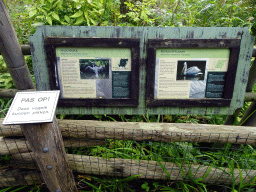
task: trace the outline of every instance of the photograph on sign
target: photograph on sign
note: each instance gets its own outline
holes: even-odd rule
[[[235,72],[238,58],[237,54],[230,62],[231,52],[231,49],[233,57],[237,48],[230,47],[230,45],[219,47],[221,48],[208,46],[206,41],[195,40],[184,40],[180,41],[180,45],[175,41],[171,44],[160,44],[165,40],[153,40],[152,46],[149,40],[149,54],[147,88],[147,104],[151,104],[155,105],[161,104],[160,102],[170,105],[178,105],[182,104],[193,105],[199,104],[200,105],[212,105],[217,102],[211,99],[222,99],[224,105],[229,105],[232,96],[229,89],[229,95],[224,91],[230,87],[234,87],[234,82],[229,80],[227,83],[227,75],[233,79],[235,78],[234,73]],[[189,43],[190,41],[192,47],[196,44],[200,45],[199,48],[190,48]],[[153,72],[149,71],[150,67],[154,69]],[[167,101],[169,100],[176,101],[171,103]],[[239,42],[237,40],[236,44],[238,48]],[[185,46],[181,46],[183,42]],[[153,96],[150,92],[154,92]],[[210,40],[208,40],[208,41],[210,45]]]
[[[52,78],[51,85],[52,89],[60,89],[60,103],[65,100],[65,104],[72,102],[76,102],[80,106],[107,105],[105,106],[114,105],[125,105],[129,106],[138,104],[138,89],[131,90],[131,87],[138,87],[138,62],[139,58],[138,51],[135,55],[135,52],[139,50],[139,41],[123,39],[111,39],[114,41],[109,41],[109,39],[103,39],[110,44],[105,43],[103,47],[101,44],[101,39],[97,38],[93,39],[89,38],[81,38],[81,44],[75,46],[72,42],[72,38],[65,38],[65,41],[70,41],[70,44],[64,43],[62,46],[59,42],[57,45],[59,38],[46,38],[47,47],[53,51],[48,51],[48,58],[56,57],[56,62],[49,59],[50,68],[50,78]],[[82,99],[87,99],[86,102],[82,102]]]

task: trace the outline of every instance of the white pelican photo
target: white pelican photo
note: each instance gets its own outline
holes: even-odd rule
[[[190,87],[189,98],[204,98],[205,96],[206,83],[207,75],[207,62],[204,60],[179,60],[177,66],[177,75],[176,80],[186,81],[190,81]]]
[[[194,66],[187,68],[187,62],[184,62],[184,65],[182,70],[181,75],[188,76],[198,76],[203,75],[203,74],[200,69],[196,66]]]

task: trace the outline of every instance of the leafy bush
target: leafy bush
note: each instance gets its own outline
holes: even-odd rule
[[[66,1],[60,0],[55,1],[53,0],[38,0],[34,1],[28,0],[25,2],[28,4],[27,8],[27,12],[30,19],[35,21],[32,25],[40,25],[44,24],[49,25],[84,25],[88,26],[93,25],[100,25],[104,26],[108,25],[109,21],[115,20],[115,13],[118,12],[117,8],[118,3],[108,0],[103,1],[101,0],[91,1],[93,0],[64,0]]]
[[[222,0],[218,1],[208,0],[203,1],[199,0],[192,1],[188,0],[162,0],[158,1],[154,0],[142,0],[138,1],[132,0],[123,1],[117,0],[61,0],[34,0],[25,0],[23,4],[23,12],[13,15],[25,21],[27,26],[33,30],[31,31],[22,29],[23,26],[16,26],[17,29],[24,32],[33,32],[36,25],[63,25],[108,26],[118,25],[121,26],[170,26],[181,27],[186,26],[199,27],[247,27],[255,33],[256,24],[255,23],[255,15],[254,11],[256,4],[253,0],[247,0],[243,1],[235,0]],[[124,6],[126,11],[121,13],[121,6]]]

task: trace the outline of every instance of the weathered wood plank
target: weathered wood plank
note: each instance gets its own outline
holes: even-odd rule
[[[32,124],[28,124],[20,125],[21,129],[23,133],[26,137],[29,143],[32,148],[33,153],[35,154],[35,158],[38,165],[42,174],[46,184],[49,190],[53,192],[58,189],[64,192],[72,191],[76,192],[77,190],[73,174],[68,165],[67,162],[66,154],[61,134],[60,130],[57,123],[56,118],[54,118],[53,123]],[[47,151],[42,151],[47,147]]]
[[[256,81],[256,59],[255,59],[251,67],[250,68],[248,81],[246,89],[247,92],[251,92],[254,85]]]
[[[256,101],[256,93],[246,92],[245,95],[245,102]]]
[[[19,90],[17,89],[0,89],[0,98],[14,98],[16,93],[19,92],[25,92],[32,91],[36,91],[36,89]]]
[[[127,177],[130,176],[138,175],[138,178],[155,179],[166,179],[168,178],[165,172],[161,167],[157,161],[138,160],[132,159],[126,159],[114,158],[106,159],[99,157],[78,155],[74,155],[68,154],[68,162],[73,170],[79,173],[101,175],[106,175]],[[201,182],[215,184],[219,183],[232,184],[232,174],[230,174],[230,170],[227,168],[217,168],[208,166],[191,164],[184,163],[180,166],[177,164],[169,162],[161,162],[170,175],[171,180],[189,180],[189,170],[193,176],[193,180],[205,177]],[[29,153],[25,153],[21,154],[15,154],[12,158],[16,161],[12,166],[20,168],[25,167],[23,168],[29,167],[29,169],[38,169],[33,162],[33,154]],[[243,182],[246,183],[250,182],[256,175],[256,170],[242,170],[234,169],[234,175],[235,181],[233,182],[237,185],[240,184],[240,170],[243,180]],[[185,176],[185,179],[182,174],[183,169]],[[209,174],[205,175],[208,170],[209,170]]]
[[[0,137],[0,155],[4,155],[20,153],[30,152],[32,151],[30,146],[28,142],[27,142],[25,138],[21,139],[17,139],[7,138]],[[105,141],[93,140],[83,140],[75,139],[69,138],[71,139],[64,139],[64,146],[67,147],[85,147],[90,146],[103,145],[107,143]]]
[[[14,186],[29,185],[40,184],[44,183],[44,181],[40,171],[31,170],[13,169],[9,169],[5,167],[1,167],[0,170],[0,188],[3,187]]]
[[[20,45],[21,49],[23,55],[31,55],[30,46],[31,45],[26,44],[24,45]],[[1,56],[1,51],[0,54]]]
[[[101,121],[79,120],[57,120],[63,137],[87,139],[99,139],[103,140],[107,139],[128,140],[144,141],[147,140],[153,141],[176,142],[184,141],[185,142],[219,142],[224,143],[247,144],[256,145],[256,132],[255,127],[241,126],[214,125],[206,124],[171,123],[155,123],[133,122],[107,122]],[[11,130],[9,126],[2,126],[0,130],[0,136],[22,136],[21,129],[17,126],[12,126]],[[0,119],[0,123],[4,120]]]

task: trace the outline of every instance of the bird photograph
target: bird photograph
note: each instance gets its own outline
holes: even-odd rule
[[[206,61],[196,61],[190,60],[192,61],[178,61],[177,72],[177,79],[175,80],[204,80],[204,77],[206,65]]]
[[[105,79],[109,78],[109,60],[105,59],[100,60],[90,59],[80,59],[79,64],[80,62],[80,78],[83,79]]]
[[[177,73],[176,80],[187,81],[191,81],[190,83],[190,87],[189,98],[197,98],[197,99],[206,97],[205,96],[206,82],[206,61],[202,60],[179,60],[177,66]]]

